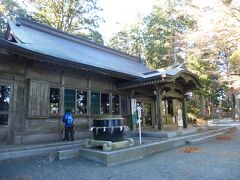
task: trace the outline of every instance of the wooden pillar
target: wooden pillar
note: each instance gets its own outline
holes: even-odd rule
[[[112,103],[113,93],[111,91],[109,94],[109,114],[112,115]]]
[[[130,127],[132,131],[133,129],[132,119],[131,108],[131,98],[130,94],[127,94],[126,99],[127,97],[126,101],[127,99],[127,105],[126,103],[127,107],[127,112],[128,118],[128,122],[127,122],[129,127]]]
[[[61,81],[60,96],[60,115],[63,116],[65,112],[64,105],[64,94],[65,88],[64,87],[65,83],[65,79],[64,72],[61,72]],[[61,125],[61,121],[60,119],[60,123]]]
[[[162,130],[163,128],[162,113],[162,102],[161,104],[162,100],[162,97],[160,91],[161,90],[157,90],[156,92],[156,96],[157,106],[156,116],[158,123],[158,130]]]
[[[17,99],[16,101],[17,95],[17,85],[15,82],[12,86],[12,83],[10,86],[10,90],[11,94],[8,113],[8,128],[7,143],[10,144],[14,144],[15,134],[15,120],[14,116],[16,116],[16,107],[17,109],[16,105]]]
[[[87,78],[87,105],[88,103],[87,108],[87,115],[90,116],[91,116],[91,82],[90,78]]]
[[[183,124],[183,128],[187,128],[187,117],[186,112],[187,114],[186,104],[186,100],[187,99],[183,98],[183,102],[182,106],[183,104],[182,108],[182,112]]]

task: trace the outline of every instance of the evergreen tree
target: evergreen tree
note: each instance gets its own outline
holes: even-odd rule
[[[7,25],[7,19],[12,18],[16,16],[22,16],[26,17],[27,15],[27,11],[21,7],[18,3],[13,0],[0,0],[0,37],[4,37],[5,31],[6,33]]]

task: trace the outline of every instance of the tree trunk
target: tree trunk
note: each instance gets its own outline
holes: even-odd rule
[[[203,95],[201,95],[201,100],[200,111],[202,118],[205,114],[205,100]]]

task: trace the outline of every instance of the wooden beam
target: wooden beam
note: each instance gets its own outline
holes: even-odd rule
[[[167,92],[162,95],[162,96],[166,98],[166,97],[170,97],[179,99],[183,99],[184,97],[185,96],[176,92]]]
[[[168,88],[172,90],[177,89],[175,90],[179,90],[182,94],[183,92],[183,88],[184,90],[183,86],[179,85],[181,84],[173,83],[170,83],[163,85],[162,88]]]
[[[134,89],[135,94],[136,93],[140,93],[145,95],[148,94],[155,95],[153,93],[153,89],[143,88],[136,88],[138,89]]]

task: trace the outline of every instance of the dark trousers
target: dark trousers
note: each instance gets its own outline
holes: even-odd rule
[[[69,141],[70,140],[69,136],[70,134],[71,140],[72,142],[74,139],[73,130],[73,126],[71,127],[65,127],[65,140]]]

